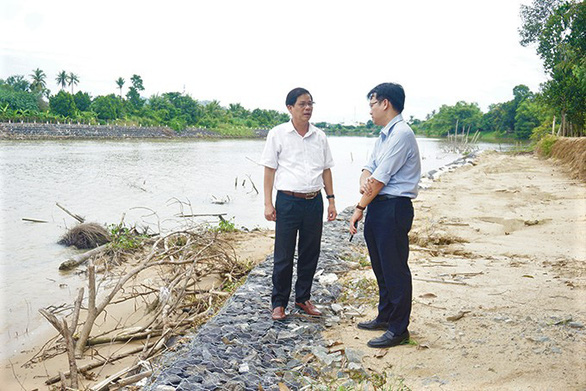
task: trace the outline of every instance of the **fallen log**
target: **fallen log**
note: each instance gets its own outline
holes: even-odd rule
[[[75,255],[69,259],[61,263],[58,270],[70,270],[82,264],[86,261],[93,256],[101,253],[108,249],[108,243],[105,244],[88,251],[84,253]]]
[[[87,346],[91,346],[103,344],[107,344],[115,342],[128,342],[137,340],[142,339],[153,336],[159,336],[162,334],[162,330],[151,330],[140,333],[132,334],[123,334],[112,337],[100,337],[92,338],[87,340]]]

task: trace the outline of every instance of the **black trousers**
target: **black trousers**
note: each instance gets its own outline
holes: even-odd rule
[[[293,273],[295,249],[297,244],[298,251],[297,270],[297,280],[295,286],[295,302],[304,302],[309,299],[314,275],[316,270],[320,251],[323,222],[323,201],[321,193],[311,200],[299,198],[278,192],[276,199],[276,219],[273,275],[272,304],[273,308],[280,306],[286,307],[290,297]]]
[[[409,241],[408,234],[411,228],[414,215],[411,199],[404,197],[399,197],[380,201],[376,200],[369,204],[365,220],[364,234],[379,290],[378,321],[389,322],[389,330],[396,335],[401,334],[407,330],[411,311],[412,293],[412,282],[410,270],[408,265],[409,247]]]

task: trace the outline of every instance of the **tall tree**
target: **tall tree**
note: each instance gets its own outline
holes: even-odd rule
[[[120,91],[120,96],[122,99],[122,89],[125,83],[125,79],[124,79],[121,77],[119,77],[116,81],[116,83]]]
[[[533,0],[532,6],[521,5],[522,26],[519,30],[522,46],[536,44],[536,51],[543,61],[545,69],[551,77],[542,87],[545,102],[561,115],[560,135],[584,135],[584,131],[586,107],[586,83],[584,77],[586,73],[586,2],[577,0]]]
[[[78,91],[73,97],[76,108],[80,111],[88,111],[90,107],[92,100],[90,96],[87,92]]]
[[[10,86],[14,91],[28,92],[30,88],[30,83],[25,79],[23,75],[12,75],[14,76],[9,76],[6,80],[6,84]]]
[[[40,95],[47,95],[46,90],[47,92],[46,83],[46,74],[39,68],[32,71],[34,72],[30,75],[32,80],[30,87],[31,91]]]
[[[76,86],[79,82],[79,77],[75,74],[72,72],[70,72],[67,76],[67,82],[70,87],[71,85],[71,93],[73,96],[73,87]]]
[[[62,70],[62,71],[58,73],[56,79],[55,79],[58,85],[60,86],[61,90],[62,90],[67,86],[68,78],[67,72],[64,70]]]
[[[144,90],[143,82],[142,78],[138,75],[134,74],[131,78],[132,85],[126,95],[131,106],[135,110],[139,110],[143,107],[144,103],[143,99],[140,96],[140,91]]]
[[[60,92],[53,96],[49,98],[50,112],[52,113],[71,118],[75,115],[76,109],[74,99],[72,95],[65,91],[61,90]]]
[[[117,97],[113,94],[105,96],[99,96],[95,98],[91,105],[92,110],[96,113],[98,118],[104,120],[113,120],[121,117],[123,109],[123,102]]]
[[[134,75],[131,78],[131,82],[133,86],[134,87],[139,91],[143,91],[144,89],[142,77],[136,74],[132,74]]]

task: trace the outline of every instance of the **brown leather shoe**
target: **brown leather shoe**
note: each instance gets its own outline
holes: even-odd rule
[[[301,309],[307,314],[313,316],[321,316],[322,314],[309,299],[306,302],[302,303],[295,303],[296,307],[297,307]]]
[[[277,321],[279,320],[283,320],[286,318],[285,309],[283,306],[279,306],[272,309],[272,319]]]

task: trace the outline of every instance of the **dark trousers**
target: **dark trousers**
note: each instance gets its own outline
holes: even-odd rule
[[[304,302],[309,300],[313,279],[317,266],[320,250],[323,221],[323,200],[321,194],[310,200],[299,198],[278,192],[276,199],[276,225],[274,255],[272,302],[272,308],[280,306],[287,307],[291,290],[296,242],[299,233],[298,243],[297,278],[295,286],[295,302]]]
[[[379,290],[378,321],[389,322],[389,330],[396,335],[401,334],[407,330],[411,311],[412,291],[412,282],[410,270],[408,265],[409,247],[408,233],[411,228],[414,214],[411,199],[404,197],[399,197],[378,201],[373,201],[368,207],[364,228],[364,234]]]

